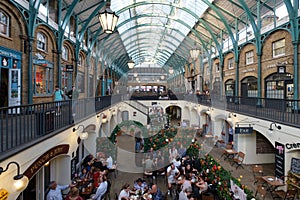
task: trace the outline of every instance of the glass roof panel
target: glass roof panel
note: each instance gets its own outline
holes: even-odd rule
[[[195,13],[199,18],[207,8],[207,5],[200,0],[120,0],[111,0],[111,9],[120,15],[117,27],[128,53],[134,53],[137,60],[152,61],[156,63],[166,63],[166,56],[170,57],[176,50],[188,34],[195,24],[197,20],[193,14]],[[133,50],[133,44],[137,48],[142,48],[140,56],[144,59],[140,59],[138,54]],[[161,51],[167,51],[163,56]],[[133,27],[134,30],[126,31]],[[159,61],[155,61],[155,59],[159,59]]]

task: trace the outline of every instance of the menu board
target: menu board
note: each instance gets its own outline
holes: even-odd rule
[[[296,158],[292,158],[291,165],[291,171],[296,174],[300,174],[300,159]]]
[[[275,177],[282,179],[283,179],[285,171],[285,147],[284,145],[280,143],[275,141]]]

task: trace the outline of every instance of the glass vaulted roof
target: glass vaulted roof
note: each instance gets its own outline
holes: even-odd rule
[[[160,67],[164,66],[168,60],[184,40],[197,21],[195,15],[199,17],[203,14],[208,7],[203,1],[199,0],[129,0],[111,0],[111,9],[119,15],[119,19],[117,29],[123,42],[129,56],[133,59],[137,66],[150,65]]]

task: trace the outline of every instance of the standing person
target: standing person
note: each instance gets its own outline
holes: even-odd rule
[[[60,109],[61,111],[61,102],[57,102],[59,101],[63,101],[64,99],[65,94],[64,93],[59,87],[57,84],[55,87],[55,90],[53,94],[53,98],[56,103],[57,101],[56,105],[57,107],[57,111],[56,115],[60,115],[61,114]]]
[[[72,100],[72,116],[74,117],[76,114],[76,108],[78,101],[79,93],[75,86],[72,86],[72,89],[69,91],[68,91],[66,95]]]
[[[71,186],[69,185],[59,185],[55,182],[57,181],[51,181],[49,185],[49,191],[47,195],[47,200],[63,200],[62,193],[62,191],[67,189]]]
[[[99,177],[99,187],[97,189],[96,194],[90,199],[97,200],[101,200],[103,199],[106,192],[108,188],[108,184],[107,179],[105,175],[101,174]]]
[[[179,171],[175,166],[173,162],[172,162],[170,166],[167,169],[167,173],[168,189],[168,193],[169,195],[172,188],[172,184],[176,184],[176,181],[179,176],[180,176],[180,172]]]

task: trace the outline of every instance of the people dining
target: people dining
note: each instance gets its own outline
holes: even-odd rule
[[[102,200],[102,199],[104,196],[108,188],[108,184],[107,180],[106,175],[102,174],[99,177],[99,181],[98,179],[99,184],[98,189],[97,187],[96,194],[93,196],[91,196],[91,199],[96,200]]]
[[[129,200],[130,198],[130,192],[131,194],[130,190],[131,192],[130,188],[130,184],[127,183],[123,185],[119,195],[118,198],[118,200]]]
[[[162,192],[161,191],[156,184],[153,184],[149,191],[148,190],[148,194],[151,194],[152,198],[150,199],[155,200],[162,200],[163,198]]]
[[[148,185],[147,184],[143,179],[139,178],[134,182],[134,189],[137,190],[145,191],[148,190]]]

